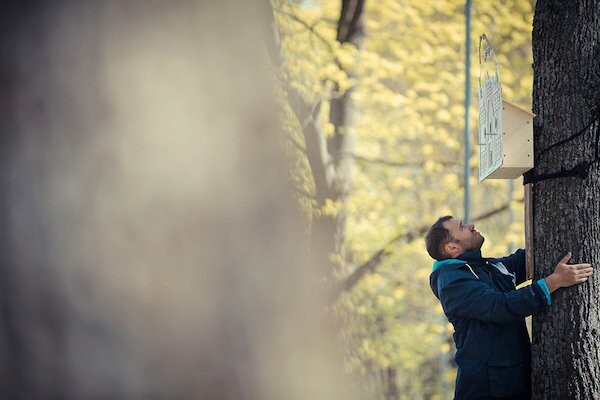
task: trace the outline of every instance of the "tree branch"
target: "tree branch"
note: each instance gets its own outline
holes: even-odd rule
[[[295,14],[278,8],[272,8],[272,10],[289,17],[311,32],[313,36],[320,40],[327,48],[332,58],[333,63],[337,66],[340,70],[345,71],[341,61],[340,60],[337,55],[331,40],[327,38],[317,31],[315,27],[318,22],[322,22],[322,20],[316,22],[315,24],[311,25]],[[324,78],[323,83],[325,83],[329,80]],[[337,97],[334,94],[332,97],[333,98]]]
[[[295,14],[278,8],[273,8],[273,10],[290,17],[292,19],[300,24],[308,30],[324,44],[328,48],[337,64],[339,61],[335,56],[335,52],[332,44],[330,40],[326,38],[320,33],[315,29],[315,25],[310,25],[305,21]]]
[[[428,160],[424,161],[408,161],[404,162],[394,161],[384,159],[376,158],[370,158],[355,154],[348,153],[347,155],[353,158],[358,161],[375,164],[380,164],[393,167],[408,167],[423,166]],[[442,160],[429,160],[440,164],[441,164],[447,167],[450,166],[456,166],[460,164],[456,161]]]
[[[402,241],[408,243],[426,234],[431,225],[424,225],[414,230],[400,234],[394,237],[387,242],[384,247],[374,253],[366,262],[361,265],[340,284],[338,295],[345,291],[350,291],[359,281],[365,274],[374,272],[377,267],[392,253],[390,246]],[[473,222],[484,220],[509,209],[513,201],[511,201],[504,204],[499,207],[473,218]],[[524,200],[519,198],[518,203]]]

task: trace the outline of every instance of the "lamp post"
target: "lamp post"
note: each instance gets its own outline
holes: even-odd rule
[[[470,112],[469,114],[471,89],[470,80],[470,63],[471,43],[470,39],[471,33],[471,12],[472,0],[467,0],[465,10],[466,23],[465,50],[465,95],[464,106],[465,110],[464,131],[464,219],[465,222],[470,222],[470,168],[469,161],[471,152],[470,129]]]

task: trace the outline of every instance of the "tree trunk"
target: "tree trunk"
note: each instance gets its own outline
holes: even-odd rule
[[[600,265],[600,174],[597,162],[599,123],[595,122],[588,126],[599,104],[600,70],[598,61],[600,57],[600,0],[557,1],[539,0],[536,5],[533,31],[534,79],[533,111],[536,115],[534,141],[536,161],[534,173],[527,175],[534,180],[534,212],[535,280],[550,275],[559,259],[569,251],[573,254],[571,262],[589,262],[596,266]],[[600,304],[598,300],[600,277],[595,276],[582,285],[560,289],[552,295],[552,307],[533,317],[532,354],[532,382],[534,399],[600,399]]]
[[[331,95],[329,119],[334,127],[334,135],[327,140],[327,149],[329,156],[327,162],[333,166],[334,173],[330,185],[329,196],[317,205],[321,208],[325,206],[327,201],[342,204],[338,212],[334,215],[318,215],[314,218],[313,223],[311,242],[311,262],[320,263],[323,259],[330,260],[332,255],[338,256],[342,260],[346,258],[345,242],[346,238],[346,212],[345,205],[350,192],[353,140],[353,133],[355,118],[355,111],[352,96],[355,87],[350,88],[343,93],[339,93],[339,88],[336,84]],[[337,27],[337,41],[342,44],[349,43],[360,49],[364,35],[364,10],[365,0],[343,0]],[[344,70],[350,77],[354,77],[354,70]],[[342,70],[344,66],[338,65]]]
[[[351,188],[352,142],[355,114],[352,97],[353,87],[341,94],[339,86],[334,85],[330,98],[325,100],[330,102],[329,120],[334,127],[334,133],[331,138],[326,138],[319,120],[321,100],[315,105],[311,104],[298,93],[291,85],[287,85],[286,89],[290,105],[300,124],[306,145],[306,153],[315,185],[316,210],[312,222],[310,240],[310,264],[334,267],[346,258],[345,246],[346,236],[346,214],[345,205]],[[340,14],[337,24],[336,40],[342,44],[349,43],[360,49],[364,33],[364,10],[365,0],[342,0]],[[273,30],[266,35],[267,48],[273,65],[280,66],[285,62],[282,54],[277,31]],[[331,57],[336,63],[337,67],[345,71],[351,78],[355,72],[345,68],[332,51]],[[320,212],[328,208],[331,204],[335,204],[337,211],[324,213]]]
[[[261,30],[266,19],[254,0],[176,1],[145,0],[86,2],[75,0],[48,2],[4,1],[0,24],[0,399],[220,399],[344,399],[336,341],[323,310],[328,300],[317,278],[325,267],[303,263],[303,234],[287,177],[271,77],[264,64]]]
[[[399,400],[399,392],[397,382],[397,369],[392,366],[388,366],[383,372],[385,385],[384,392],[386,400]]]

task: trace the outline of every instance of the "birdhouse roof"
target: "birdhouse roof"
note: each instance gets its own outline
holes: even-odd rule
[[[503,105],[508,108],[512,111],[516,111],[524,114],[529,117],[527,118],[533,119],[536,115],[525,109],[524,109],[517,105],[508,101],[504,100],[503,101]]]

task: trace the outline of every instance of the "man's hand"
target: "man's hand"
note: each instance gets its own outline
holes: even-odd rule
[[[550,292],[553,292],[559,288],[563,287],[567,287],[585,282],[592,275],[593,271],[592,265],[587,263],[575,264],[567,264],[571,257],[571,253],[569,251],[559,262],[556,266],[554,271],[552,274],[545,278],[546,283]]]

